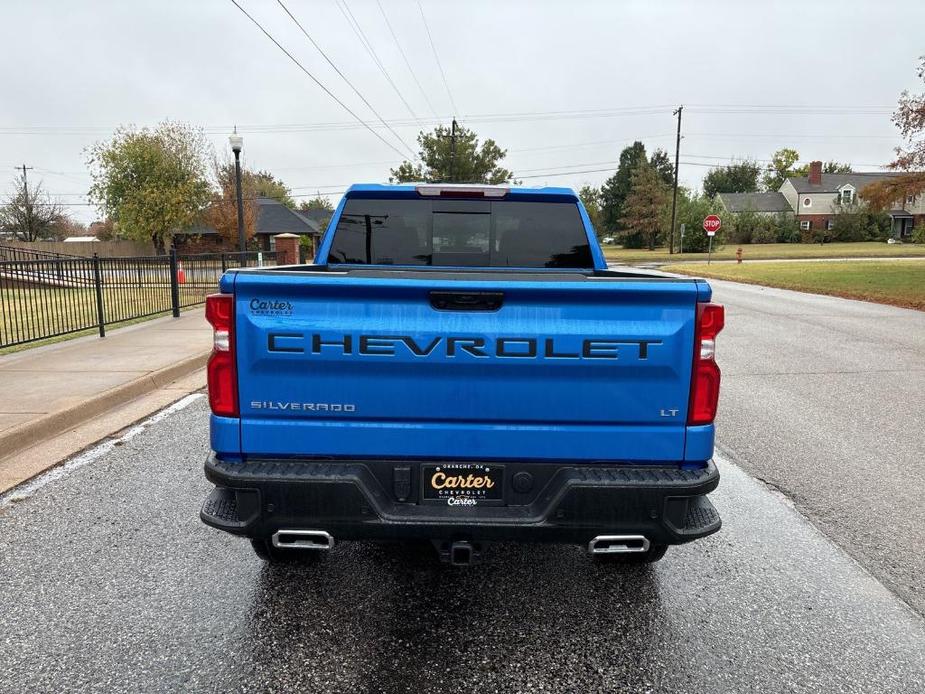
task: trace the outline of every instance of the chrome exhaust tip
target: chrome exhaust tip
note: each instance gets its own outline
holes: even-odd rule
[[[284,548],[318,550],[330,550],[334,544],[334,539],[332,535],[324,531],[310,530],[288,530],[280,530],[273,534],[272,539],[273,546],[277,548]]]
[[[592,554],[631,553],[639,553],[648,551],[650,544],[649,540],[645,537],[641,535],[604,535],[595,537],[591,540],[588,547],[588,551]]]

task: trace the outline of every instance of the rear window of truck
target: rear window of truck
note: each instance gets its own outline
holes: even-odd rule
[[[591,251],[577,205],[565,202],[542,202],[458,200],[374,199],[353,198],[347,200],[335,232],[327,262],[334,264],[402,265],[407,266],[564,268],[588,269],[593,267]]]

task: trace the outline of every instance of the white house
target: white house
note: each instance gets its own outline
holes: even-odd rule
[[[822,172],[822,162],[816,161],[810,163],[809,176],[787,178],[779,190],[796,216],[802,230],[831,229],[840,204],[849,204],[863,201],[863,190],[870,184],[899,175],[891,173],[862,173],[830,174]],[[889,211],[892,222],[893,235],[897,238],[910,237],[915,224],[925,223],[925,195],[910,196]]]

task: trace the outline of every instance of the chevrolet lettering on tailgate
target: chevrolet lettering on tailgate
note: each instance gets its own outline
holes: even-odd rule
[[[325,336],[316,333],[309,336],[299,333],[282,332],[267,334],[267,351],[283,353],[334,354],[369,356],[397,356],[402,349],[411,356],[426,357],[436,354],[447,357],[465,354],[478,358],[504,357],[511,358],[582,359],[618,359],[622,349],[633,347],[633,358],[648,359],[650,346],[662,344],[660,340],[631,339],[577,339],[579,346],[571,351],[560,345],[555,337],[501,337],[441,336],[423,339],[400,335],[357,335]]]

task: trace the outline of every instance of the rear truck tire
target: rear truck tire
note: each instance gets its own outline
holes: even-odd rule
[[[305,549],[292,549],[288,548],[282,549],[275,547],[269,539],[251,539],[250,542],[254,552],[261,559],[266,562],[273,564],[316,563],[321,559],[321,552],[317,550]]]
[[[652,544],[647,551],[643,552],[594,554],[592,556],[596,562],[609,565],[635,565],[650,564],[661,560],[665,555],[669,546],[665,544]]]

